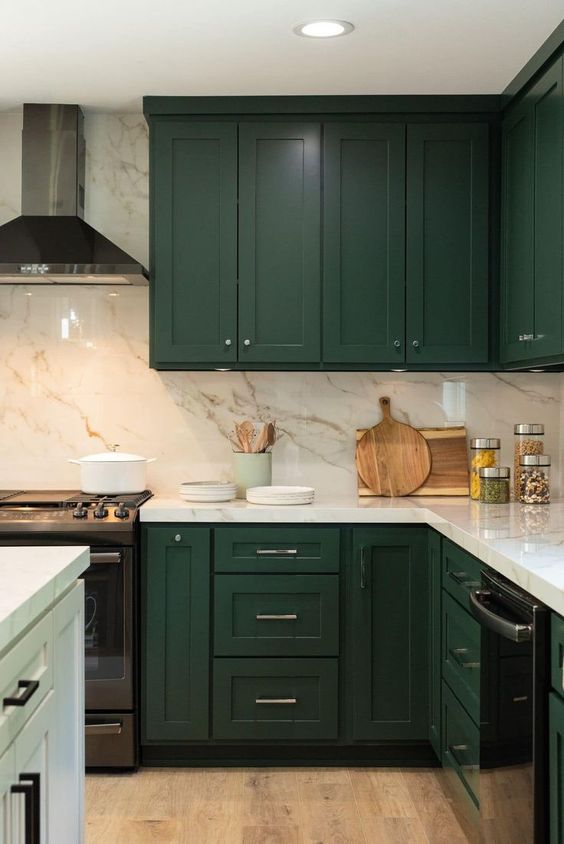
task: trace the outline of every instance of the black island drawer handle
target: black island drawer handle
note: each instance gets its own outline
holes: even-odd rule
[[[18,689],[25,689],[24,693],[19,696],[8,696],[3,699],[3,707],[9,706],[22,707],[26,705],[38,689],[40,684],[39,681],[33,680],[19,680],[18,685]]]
[[[298,549],[256,549],[256,556],[296,556],[298,553]]]
[[[448,650],[452,657],[459,666],[465,669],[476,669],[480,668],[480,661],[469,661],[465,660],[465,656],[469,653],[467,648],[453,648]]]
[[[256,620],[277,621],[294,621],[298,619],[298,615],[295,613],[290,613],[286,614],[256,614]]]
[[[41,838],[41,821],[40,808],[41,804],[40,793],[40,773],[22,773],[19,777],[19,783],[10,787],[11,794],[24,794],[24,844],[40,844]]]
[[[291,697],[293,698],[257,698],[255,701],[256,704],[263,704],[286,705],[293,705],[297,704],[297,698]]]

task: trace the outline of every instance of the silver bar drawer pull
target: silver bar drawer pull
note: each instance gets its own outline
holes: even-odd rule
[[[296,556],[298,553],[298,549],[256,549],[256,556]]]
[[[257,698],[255,701],[256,704],[283,705],[293,705],[297,704],[297,698]]]
[[[85,732],[86,736],[93,735],[121,735],[123,726],[122,722],[112,722],[110,723],[87,723],[85,726]]]
[[[256,620],[279,621],[294,621],[298,619],[298,615],[295,613],[291,613],[287,614],[256,614]]]

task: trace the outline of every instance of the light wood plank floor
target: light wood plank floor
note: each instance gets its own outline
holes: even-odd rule
[[[124,775],[88,775],[86,792],[87,826],[86,844],[466,844],[467,840],[461,830],[433,770],[411,769],[330,768],[152,769]]]

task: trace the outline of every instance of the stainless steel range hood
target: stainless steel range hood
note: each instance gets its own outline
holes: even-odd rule
[[[83,220],[84,204],[85,148],[83,132],[83,113],[77,105],[24,104],[23,116],[22,151],[22,215],[0,227],[0,283],[79,284],[122,284],[147,285],[148,274],[142,265]]]

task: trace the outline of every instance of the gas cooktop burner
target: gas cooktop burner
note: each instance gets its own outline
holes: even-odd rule
[[[152,496],[152,492],[148,490],[138,493],[123,493],[116,495],[107,495],[84,493],[80,491],[40,490],[38,491],[0,491],[0,508],[16,508],[29,507],[44,509],[51,508],[55,509],[60,508],[64,509],[75,508],[79,502],[85,506],[96,505],[103,500],[108,507],[122,503],[129,508],[137,508]]]
[[[136,520],[138,508],[153,495],[148,489],[140,493],[125,493],[117,495],[91,495],[79,491],[39,490],[37,491],[0,491],[0,532],[8,532],[10,524],[17,524],[19,530],[36,530],[39,522],[42,530],[51,530],[70,529],[74,532],[93,529],[98,532],[104,526],[111,530],[131,530]]]

